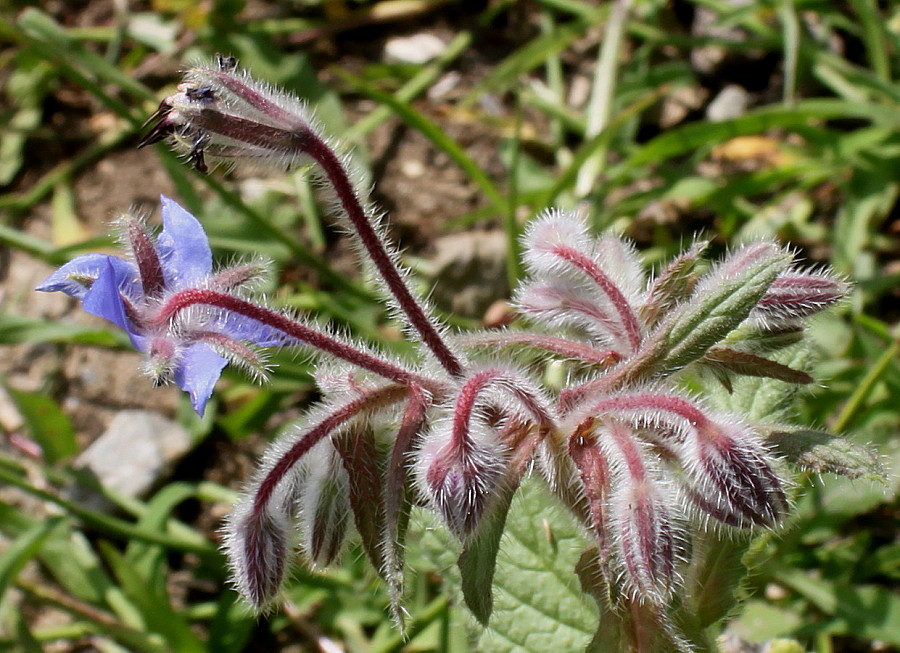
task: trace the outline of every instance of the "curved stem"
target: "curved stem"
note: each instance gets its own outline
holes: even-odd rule
[[[447,372],[454,376],[461,376],[464,370],[462,364],[441,336],[437,328],[414,297],[361,204],[347,172],[337,155],[317,135],[310,134],[303,150],[319,164],[328,178],[339,200],[362,244],[397,303],[421,338]]]
[[[159,324],[166,323],[191,306],[202,305],[212,306],[242,315],[281,332],[299,341],[393,381],[403,384],[417,384],[431,391],[439,391],[444,387],[433,379],[423,377],[371,354],[360,350],[337,339],[293,320],[282,314],[228,294],[216,291],[203,289],[188,289],[175,294],[162,306],[154,321]]]
[[[555,428],[555,423],[548,409],[543,405],[536,393],[530,392],[524,379],[500,369],[486,369],[472,375],[462,388],[456,402],[453,419],[453,445],[464,452],[470,446],[469,431],[469,423],[477,402],[478,396],[493,386],[500,386],[512,395],[540,424],[546,433]]]
[[[613,350],[600,350],[588,344],[564,338],[533,333],[510,331],[499,331],[483,333],[467,334],[455,339],[465,347],[504,346],[522,345],[532,347],[594,365],[607,367],[621,360],[621,355]]]
[[[256,490],[253,503],[253,514],[258,515],[263,513],[269,500],[283,478],[313,447],[349,420],[366,411],[375,409],[397,401],[407,395],[407,387],[393,385],[376,389],[341,406],[310,429],[281,456],[263,478]]]

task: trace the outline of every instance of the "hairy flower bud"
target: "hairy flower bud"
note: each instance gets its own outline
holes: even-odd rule
[[[659,604],[666,602],[676,582],[676,532],[671,508],[662,487],[649,468],[644,455],[630,428],[621,422],[613,420],[599,428],[601,441],[615,471],[617,481],[609,503],[609,510],[614,536],[624,564],[627,578],[636,596],[647,598]]]
[[[695,483],[694,490],[707,501],[699,507],[708,510],[713,507],[713,516],[726,523],[750,524],[773,527],[788,509],[788,502],[781,482],[768,459],[767,454],[755,437],[745,426],[708,423],[698,426],[696,439],[687,446],[683,459]]]
[[[308,559],[314,564],[321,567],[329,566],[340,553],[346,534],[351,508],[349,500],[349,485],[348,476],[333,445],[327,441],[319,444],[310,452],[304,462],[305,475],[299,492],[301,545]]]
[[[432,432],[427,435],[419,454],[416,466],[419,487],[430,503],[443,517],[451,531],[462,541],[476,530],[493,497],[506,469],[506,457],[493,429],[478,420],[474,420],[470,431],[460,438],[460,434],[454,432],[451,423],[443,422],[436,424]]]
[[[252,495],[248,495],[231,513],[226,528],[224,547],[232,572],[233,582],[238,592],[249,601],[254,608],[259,609],[274,598],[283,581],[290,555],[290,535],[292,523],[283,503],[263,506],[254,503]]]
[[[776,278],[754,308],[751,317],[767,329],[775,329],[794,324],[835,304],[845,296],[848,290],[848,285],[826,271],[810,272],[788,270]]]
[[[294,168],[305,160],[310,144],[320,140],[313,120],[302,103],[295,97],[254,81],[248,75],[236,72],[236,63],[233,58],[217,57],[217,66],[202,66],[188,70],[176,93],[163,100],[158,110],[146,123],[151,126],[139,145],[144,146],[169,137],[186,149],[189,161],[200,171],[207,171],[207,157],[216,160],[247,159],[270,163],[284,169]]]

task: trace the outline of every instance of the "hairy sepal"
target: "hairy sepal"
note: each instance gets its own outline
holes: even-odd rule
[[[687,299],[693,292],[700,277],[697,268],[703,253],[709,245],[709,241],[697,241],[685,252],[679,255],[667,265],[651,283],[644,302],[639,309],[639,313],[646,326],[652,328],[671,310],[678,304]]]
[[[452,419],[439,420],[425,439],[419,452],[416,467],[419,488],[435,511],[442,516],[451,532],[463,542],[477,529],[503,478],[506,467],[506,452],[497,435],[496,430],[479,418],[471,422],[467,443],[461,445],[453,431]]]
[[[351,509],[349,498],[349,479],[340,457],[331,441],[323,441],[314,448],[305,459],[303,465],[305,473],[299,493],[300,503],[300,521],[301,547],[312,565],[327,567],[339,556],[346,534],[348,519]]]
[[[776,278],[790,264],[790,256],[772,243],[755,243],[734,252],[701,280],[690,299],[676,308],[669,317],[663,320],[649,339],[648,349],[655,352],[654,359],[644,363],[660,374],[671,373],[702,357],[708,349],[722,340],[748,317],[756,304]]]
[[[355,424],[332,441],[341,459],[348,478],[349,494],[349,503],[353,513],[356,528],[361,537],[364,550],[375,568],[384,576],[385,565],[384,552],[382,546],[382,535],[385,529],[385,503],[382,488],[383,451],[376,445],[374,432],[367,425]]]
[[[283,496],[263,507],[255,506],[253,493],[247,493],[231,513],[226,524],[223,548],[230,568],[232,581],[239,594],[256,610],[261,610],[274,599],[284,579],[290,555],[290,543],[292,528],[292,518]]]
[[[658,481],[658,474],[647,462],[652,458],[647,456],[631,428],[622,422],[611,420],[598,427],[600,444],[611,466],[615,480],[608,505],[611,530],[632,596],[639,600],[648,600],[659,605],[666,605],[677,582],[676,571],[676,558],[679,536],[676,529],[672,497],[676,492]]]

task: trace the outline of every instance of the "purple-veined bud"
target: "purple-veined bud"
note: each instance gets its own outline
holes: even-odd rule
[[[555,428],[549,400],[525,375],[512,368],[490,368],[473,371],[462,385],[453,403],[450,416],[436,422],[430,434],[426,436],[420,451],[416,469],[420,488],[438,512],[442,514],[454,533],[462,540],[474,531],[493,497],[498,484],[505,481],[509,471],[509,448],[516,443],[500,442],[498,431],[505,423],[535,423],[545,433]]]
[[[769,460],[768,454],[755,433],[745,425],[739,423],[727,424],[720,421],[699,425],[696,439],[688,443],[682,457],[682,464],[686,466],[694,483],[693,491],[705,501],[697,503],[699,507],[724,523],[736,523],[741,526],[754,525],[774,527],[789,507],[783,484]]]
[[[420,489],[433,507],[444,519],[451,532],[462,541],[476,530],[504,476],[506,468],[506,454],[494,429],[480,419],[473,420],[467,433],[461,434],[454,432],[452,419],[436,421],[431,432],[426,435],[416,463],[416,472]]]
[[[647,461],[649,457],[645,455],[631,428],[619,421],[610,420],[598,427],[598,437],[613,470],[615,478],[608,508],[614,542],[620,552],[626,579],[636,598],[649,600],[661,605],[667,602],[676,583],[676,547],[678,537],[671,508],[672,502],[667,495],[666,488]]]
[[[302,427],[276,441],[267,451],[252,483],[247,489],[228,520],[225,530],[224,546],[237,590],[258,608],[273,597],[284,576],[290,547],[289,542],[299,507],[303,530],[305,550],[313,562],[325,565],[339,553],[349,511],[346,473],[332,444],[326,439],[361,413],[389,404],[403,397],[402,388],[387,386],[341,404],[320,406],[306,415]]]
[[[166,284],[162,265],[155,244],[143,222],[130,214],[125,214],[118,219],[122,226],[123,235],[130,253],[139,272],[141,284],[146,297],[157,297],[164,291]]]
[[[248,494],[231,512],[225,530],[224,548],[232,574],[232,580],[238,592],[256,609],[261,609],[275,597],[284,579],[290,555],[290,543],[292,527],[292,517],[287,513],[284,499],[261,506],[254,501],[254,495]]]
[[[645,275],[639,258],[633,246],[622,239],[609,235],[597,237],[590,235],[586,219],[574,212],[552,209],[545,212],[530,222],[523,238],[524,259],[530,273],[536,278],[547,279],[575,273],[579,278],[585,271],[579,262],[566,252],[578,253],[580,257],[595,263],[629,301],[638,301],[644,289]]]
[[[613,323],[603,321],[600,326],[624,341],[627,353],[635,351],[642,338],[634,307],[638,305],[643,288],[644,276],[642,268],[633,248],[615,237],[593,238],[588,235],[586,223],[574,213],[550,211],[534,221],[525,236],[525,258],[534,278],[550,286],[575,282],[579,288],[578,297],[586,299],[588,305],[593,305]]]
[[[751,314],[751,318],[767,329],[775,329],[794,324],[835,304],[845,297],[848,291],[848,285],[826,270],[809,272],[788,270],[777,277],[759,301]]]
[[[310,451],[304,462],[304,476],[298,493],[300,506],[299,528],[302,548],[311,563],[321,567],[329,566],[340,553],[346,534],[351,508],[349,500],[349,477],[334,446],[330,441],[323,441]]]
[[[751,524],[773,526],[783,514],[788,506],[782,483],[769,460],[769,456],[758,435],[738,417],[729,415],[712,415],[696,401],[670,392],[648,388],[643,390],[612,395],[596,403],[588,414],[617,417],[639,427],[646,427],[646,437],[659,438],[660,443],[677,456],[690,481],[690,493],[699,497],[698,507],[725,523]]]
[[[583,329],[593,340],[610,345],[615,352],[629,352],[629,345],[616,320],[583,286],[571,280],[561,279],[525,282],[516,291],[515,300],[518,310],[552,329],[573,328]]]

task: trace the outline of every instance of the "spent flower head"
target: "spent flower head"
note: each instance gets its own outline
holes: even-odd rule
[[[171,136],[201,171],[208,156],[231,161],[271,159],[289,167],[304,159],[318,164],[360,249],[376,268],[383,290],[419,348],[405,360],[339,338],[249,300],[210,280],[234,277],[228,272],[210,276],[209,250],[192,219],[170,203],[164,210],[190,227],[167,226],[155,245],[139,227],[127,228],[134,262],[96,255],[75,259],[40,287],[81,297],[87,309],[122,325],[139,348],[168,362],[179,383],[194,390],[200,411],[225,360],[221,354],[247,345],[304,344],[325,354],[317,377],[323,399],[269,450],[226,526],[226,549],[236,588],[258,609],[276,598],[297,538],[312,564],[329,564],[339,553],[352,520],[367,554],[390,588],[396,617],[402,621],[404,538],[408,515],[415,505],[433,509],[465,547],[488,547],[476,538],[488,525],[502,524],[512,496],[528,471],[535,468],[595,540],[596,561],[612,612],[650,625],[676,649],[686,646],[667,613],[677,598],[693,537],[710,529],[744,531],[777,527],[789,508],[783,467],[769,438],[785,429],[714,408],[707,399],[685,390],[687,378],[711,374],[728,389],[738,376],[767,377],[794,384],[812,381],[807,373],[776,360],[778,352],[802,339],[802,321],[842,299],[848,287],[826,270],[809,272],[796,268],[793,254],[770,240],[745,244],[709,267],[701,258],[707,243],[698,242],[650,278],[634,246],[615,235],[593,236],[584,217],[553,209],[532,220],[523,238],[527,277],[513,295],[521,319],[511,328],[451,336],[411,289],[376,219],[353,182],[348,160],[336,154],[303,105],[238,71],[232,58],[219,57],[215,66],[192,69],[151,120],[143,145]],[[568,367],[568,381],[561,390],[544,383],[541,364],[557,360]],[[470,593],[483,584],[463,581],[464,598],[482,622],[489,618],[490,600]],[[469,566],[463,573],[492,573],[490,564]],[[522,367],[522,352],[532,352],[531,365]],[[181,246],[179,228],[191,236]]]

